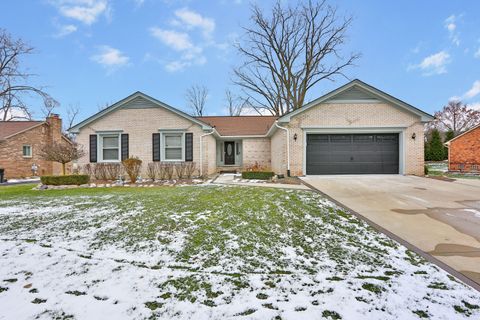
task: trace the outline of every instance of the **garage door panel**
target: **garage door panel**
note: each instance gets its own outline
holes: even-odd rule
[[[307,134],[307,174],[364,174],[387,173],[399,173],[399,138],[398,134]]]

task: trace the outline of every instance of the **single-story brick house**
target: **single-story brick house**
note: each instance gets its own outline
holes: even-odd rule
[[[61,174],[61,165],[53,162],[41,159],[39,155],[41,149],[45,146],[54,143],[73,143],[62,134],[62,121],[57,114],[53,114],[44,121],[0,121],[0,168],[5,169],[5,178],[16,178],[32,176],[32,164],[36,164],[38,168],[37,175],[44,175]]]
[[[480,173],[480,123],[478,125],[452,139],[446,143],[448,150],[448,165],[449,171],[460,172],[465,172]]]
[[[79,161],[80,165],[95,162],[118,162],[129,156],[137,156],[145,163],[160,161],[195,161],[201,174],[211,174],[223,170],[242,169],[256,164],[280,174],[290,174],[294,176],[318,174],[357,174],[379,173],[424,175],[424,144],[423,135],[424,123],[433,120],[432,116],[359,80],[354,80],[309,103],[297,110],[279,117],[264,116],[214,117],[194,117],[140,92],[131,95],[72,127],[69,132],[77,134],[77,142],[85,146],[89,153]]]

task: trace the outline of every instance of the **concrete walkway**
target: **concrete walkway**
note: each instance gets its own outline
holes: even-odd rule
[[[308,176],[301,179],[358,214],[427,254],[435,258],[479,284],[480,284],[480,180],[464,179],[450,182],[411,176],[389,175],[354,175],[350,176]]]
[[[2,183],[0,183],[0,187],[3,186],[17,185],[26,184],[40,183],[40,178],[30,178],[28,179],[11,179],[6,182]]]
[[[306,190],[310,190],[310,188],[302,184],[297,185],[295,184],[287,184],[275,183],[263,182],[260,180],[253,180],[249,181],[241,180],[241,174],[225,173],[219,175],[212,183],[218,184],[235,185],[244,186],[265,187],[276,188],[291,189]]]

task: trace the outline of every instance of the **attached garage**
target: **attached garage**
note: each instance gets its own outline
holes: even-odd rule
[[[356,79],[278,118],[271,131],[271,156],[272,170],[278,173],[286,173],[294,176],[340,174],[403,174],[424,175],[424,125],[434,119],[431,115],[382,91]]]
[[[306,159],[306,174],[311,175],[334,174],[399,174],[399,157],[400,153],[398,133],[380,133],[372,134],[366,133],[364,134],[307,134]]]

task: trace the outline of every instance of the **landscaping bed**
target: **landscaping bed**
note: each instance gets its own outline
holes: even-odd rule
[[[413,319],[426,316],[434,319],[475,318],[480,316],[480,294],[429,262],[378,232],[315,192],[280,189],[204,185],[176,188],[99,188],[59,190],[43,193],[31,190],[32,186],[3,187],[0,191],[0,255],[0,301],[9,307],[1,311],[7,319],[39,318],[80,319],[103,318],[126,319],[164,318],[187,319],[223,319],[227,318],[260,319]]]

